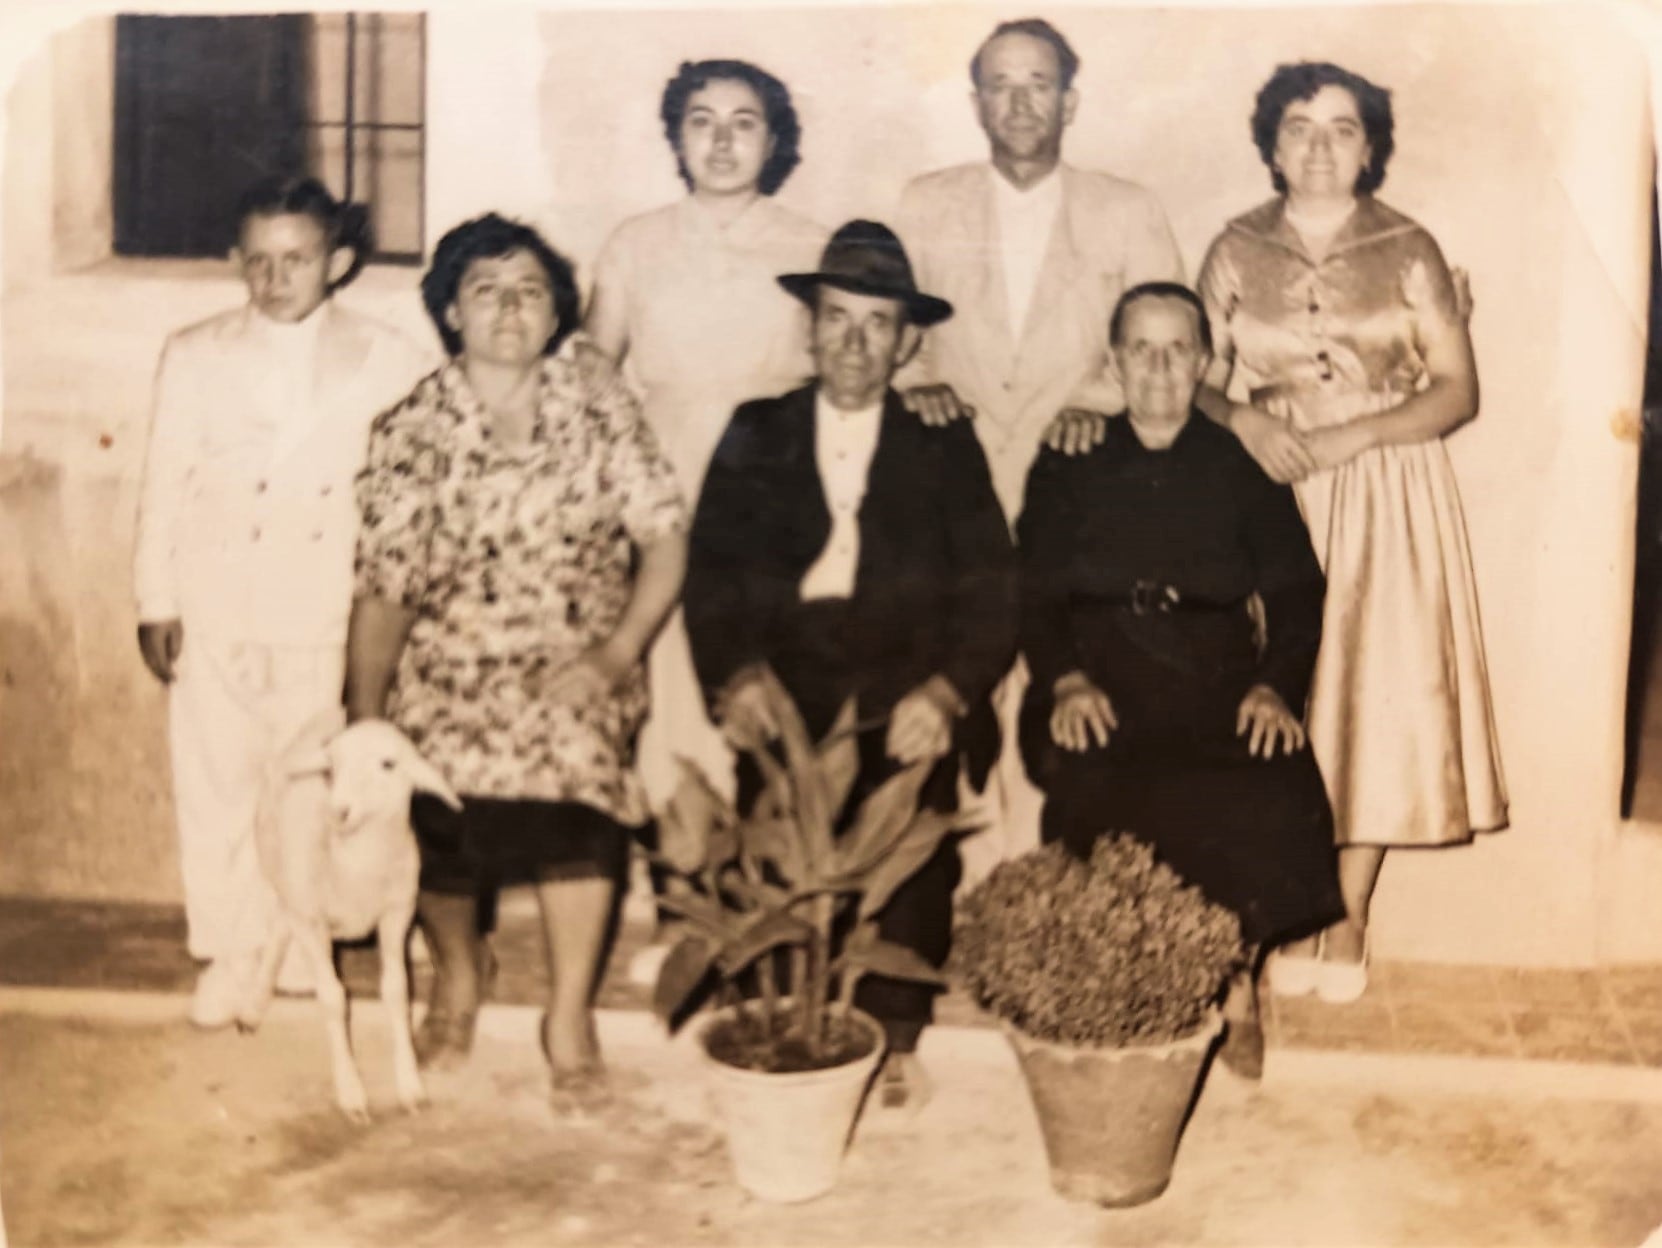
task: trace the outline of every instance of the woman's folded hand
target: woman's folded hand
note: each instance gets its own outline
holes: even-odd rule
[[[602,697],[611,693],[634,666],[637,658],[615,642],[608,641],[589,648],[553,675],[546,689],[547,696],[557,701],[582,702]]]
[[[1073,672],[1057,679],[1054,685],[1055,702],[1050,721],[1051,737],[1060,748],[1075,752],[1082,752],[1094,745],[1106,749],[1112,731],[1120,727],[1109,697],[1095,686],[1083,672]]]
[[[1237,736],[1249,736],[1248,748],[1251,755],[1265,759],[1273,758],[1278,742],[1286,755],[1305,747],[1306,740],[1305,729],[1299,719],[1292,714],[1279,694],[1267,684],[1256,684],[1248,691],[1239,707],[1237,719]]]

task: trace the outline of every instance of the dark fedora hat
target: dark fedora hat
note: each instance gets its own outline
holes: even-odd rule
[[[818,272],[783,274],[776,279],[788,292],[812,306],[817,286],[824,284],[854,293],[897,299],[906,305],[910,322],[923,328],[948,319],[953,313],[952,305],[943,299],[918,291],[909,261],[898,237],[884,224],[864,219],[847,222],[832,235],[824,249]]]

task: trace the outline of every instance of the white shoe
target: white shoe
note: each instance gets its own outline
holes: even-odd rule
[[[1276,951],[1268,956],[1265,967],[1265,981],[1272,994],[1278,997],[1294,997],[1306,995],[1316,990],[1323,964],[1320,960],[1318,942],[1318,956],[1294,955]]]
[[[655,986],[662,967],[673,947],[672,943],[661,940],[655,940],[642,948],[630,959],[627,974],[629,984],[640,987],[651,988]]]
[[[199,1028],[212,1030],[226,1027],[236,1020],[238,1011],[243,1002],[247,973],[245,967],[231,959],[215,959],[198,976],[187,1016],[191,1024]]]
[[[667,917],[659,920],[651,941],[643,947],[631,958],[628,968],[628,982],[639,987],[652,988],[656,985],[662,966],[670,954],[688,932],[688,923],[677,917]]]
[[[309,961],[305,958],[297,944],[291,943],[279,968],[275,986],[276,992],[280,995],[292,997],[310,997],[316,994],[316,978]]]
[[[432,967],[432,961],[430,949],[423,933],[419,925],[412,924],[408,944],[409,960],[412,967]]]
[[[1318,964],[1315,992],[1319,999],[1330,1004],[1347,1004],[1360,999],[1367,989],[1370,957],[1369,939],[1365,934],[1362,958],[1357,962],[1322,960]]]

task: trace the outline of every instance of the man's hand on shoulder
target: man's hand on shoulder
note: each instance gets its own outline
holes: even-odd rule
[[[941,382],[913,387],[901,392],[901,398],[905,407],[929,427],[943,427],[961,419],[974,419],[976,409],[961,400],[950,385]]]
[[[1044,445],[1069,457],[1083,454],[1102,444],[1111,417],[1106,413],[1089,409],[1071,407],[1061,411],[1044,431],[1041,440]]]

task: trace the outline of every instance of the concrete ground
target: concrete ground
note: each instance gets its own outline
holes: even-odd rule
[[[373,1000],[358,1003],[353,1032],[377,1118],[354,1128],[332,1110],[323,1037],[310,1002],[281,1001],[257,1036],[195,1032],[179,1021],[186,1001],[178,993],[0,988],[0,1200],[13,1244],[113,1244],[1192,1245],[1637,1245],[1662,1221],[1662,1072],[1642,1067],[1411,1054],[1273,1049],[1264,1085],[1250,1090],[1215,1068],[1208,1073],[1167,1193],[1142,1209],[1106,1212],[1051,1195],[1036,1123],[1014,1061],[996,1030],[942,1026],[926,1034],[923,1056],[937,1083],[937,1098],[911,1122],[870,1111],[858,1124],[836,1191],[804,1206],[770,1207],[749,1199],[734,1185],[693,1051],[638,1011],[604,1011],[601,1037],[623,1093],[614,1108],[587,1124],[556,1120],[545,1099],[532,1007],[495,1005],[484,1011],[475,1059],[466,1071],[430,1080],[431,1107],[412,1117],[392,1105],[385,1027]]]

